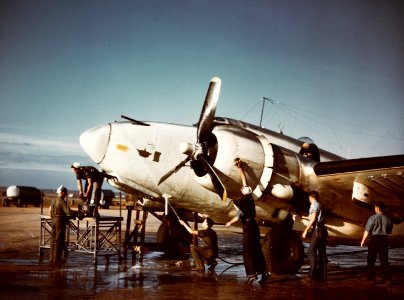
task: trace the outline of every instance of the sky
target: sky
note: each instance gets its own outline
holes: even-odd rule
[[[69,167],[73,161],[94,165],[79,145],[79,135],[87,129],[119,119],[122,114],[143,121],[155,121],[191,125],[198,121],[210,78],[218,75],[222,80],[222,90],[215,115],[237,119],[259,125],[264,96],[272,101],[265,101],[262,126],[297,138],[308,135],[319,147],[348,158],[404,154],[404,1],[330,0],[192,0],[55,1],[51,0],[24,1],[4,0],[0,2],[0,187],[14,184],[51,188],[64,184],[69,188],[75,188],[75,178]]]

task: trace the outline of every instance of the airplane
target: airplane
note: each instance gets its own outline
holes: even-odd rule
[[[115,179],[107,180],[110,185],[129,194],[140,195],[139,203],[147,207],[167,207],[167,202],[174,207],[212,218],[218,224],[224,224],[234,217],[237,210],[232,200],[239,198],[242,183],[235,161],[241,159],[248,184],[253,190],[257,219],[263,238],[262,244],[269,271],[278,274],[296,274],[303,264],[304,252],[303,242],[300,235],[308,222],[308,192],[315,190],[320,193],[320,202],[327,215],[328,245],[359,245],[367,219],[373,214],[373,206],[377,200],[383,200],[387,206],[386,214],[393,218],[395,225],[389,240],[391,246],[404,247],[404,155],[351,159],[346,159],[322,149],[318,149],[321,162],[316,162],[299,153],[307,139],[296,139],[277,132],[234,119],[215,116],[221,85],[221,78],[213,77],[210,82],[198,123],[194,125],[185,125],[140,121],[124,116],[124,121],[116,121],[87,130],[80,135],[80,144],[93,161]]]

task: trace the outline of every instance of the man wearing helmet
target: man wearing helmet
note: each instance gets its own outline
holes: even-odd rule
[[[66,248],[65,241],[66,227],[69,221],[70,214],[70,210],[67,204],[66,200],[67,192],[67,188],[62,185],[57,189],[58,197],[52,201],[51,205],[49,210],[52,221],[52,232],[50,254],[50,263],[57,265],[63,262],[62,255]]]

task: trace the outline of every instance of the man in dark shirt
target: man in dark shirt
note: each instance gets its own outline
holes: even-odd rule
[[[212,272],[217,264],[216,258],[218,257],[218,248],[217,235],[215,231],[211,228],[214,223],[212,219],[206,218],[202,224],[202,230],[192,230],[183,220],[179,220],[179,223],[185,227],[189,233],[198,236],[202,240],[203,244],[202,246],[197,246],[191,245],[191,253],[195,261],[196,266],[191,270],[198,271],[205,271],[204,262],[211,267],[208,268]]]
[[[320,153],[318,148],[315,144],[311,143],[304,143],[301,148],[300,152],[298,153],[316,162],[320,162]]]
[[[62,255],[66,247],[65,243],[65,239],[66,227],[69,221],[70,214],[70,210],[66,202],[67,190],[62,184],[57,190],[58,197],[52,201],[51,205],[49,210],[52,221],[52,232],[50,252],[50,263],[55,265],[59,264],[63,262]]]
[[[269,275],[267,271],[265,258],[262,250],[259,226],[256,221],[256,213],[254,200],[252,196],[252,191],[251,187],[247,185],[246,177],[243,169],[242,168],[242,162],[238,157],[236,160],[236,165],[239,170],[243,185],[240,191],[241,192],[240,199],[232,200],[238,211],[237,215],[232,219],[226,223],[226,227],[229,227],[238,221],[241,221],[243,228],[243,259],[245,270],[247,277],[247,284],[252,285],[254,281],[258,279],[257,276],[261,274],[260,284],[264,284],[267,280]]]
[[[98,212],[98,208],[99,202],[101,198],[101,189],[104,179],[107,175],[102,172],[98,171],[95,167],[89,166],[81,166],[80,162],[76,162],[71,165],[72,170],[76,173],[77,185],[79,192],[79,197],[83,200],[84,204],[90,204],[90,213],[93,211]],[[83,190],[82,180],[86,182]]]
[[[387,234],[391,234],[393,225],[391,220],[384,214],[385,204],[381,201],[377,201],[375,205],[375,214],[370,217],[367,222],[361,243],[362,248],[368,236],[370,236],[368,247],[367,268],[367,280],[374,281],[375,277],[375,263],[378,254],[383,272],[383,281],[391,285],[391,277],[388,259],[388,243]]]

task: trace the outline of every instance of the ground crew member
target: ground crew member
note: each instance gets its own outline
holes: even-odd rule
[[[317,191],[313,191],[309,193],[310,208],[309,209],[309,222],[302,234],[303,239],[307,237],[308,230],[312,229],[310,244],[308,251],[308,255],[310,264],[309,274],[306,280],[326,280],[327,262],[326,245],[328,234],[327,230],[325,226],[325,221],[324,214],[318,201],[319,195]]]
[[[74,162],[71,166],[72,170],[76,173],[77,185],[79,192],[79,196],[84,202],[84,204],[90,205],[89,211],[91,215],[94,211],[98,213],[98,208],[99,202],[101,198],[101,190],[104,179],[106,177],[109,175],[99,171],[95,167],[89,166],[83,166],[78,162]],[[85,186],[83,190],[82,180],[86,181],[85,182]]]
[[[230,226],[234,223],[240,220],[243,226],[243,257],[244,265],[247,277],[247,284],[252,285],[254,281],[258,279],[257,275],[261,275],[260,284],[264,284],[269,276],[267,271],[265,257],[264,257],[260,241],[260,233],[258,225],[255,219],[256,215],[255,204],[252,195],[252,191],[251,187],[247,185],[246,178],[242,166],[242,162],[240,159],[236,159],[236,165],[239,169],[243,185],[241,189],[241,198],[237,200],[234,200],[234,204],[238,209],[238,214],[233,219],[226,223],[226,227]]]
[[[304,143],[301,148],[299,154],[300,154],[316,162],[320,162],[320,153],[318,148],[315,144],[311,143]]]
[[[368,247],[367,266],[367,280],[371,281],[375,281],[375,263],[378,254],[383,273],[383,281],[391,285],[391,279],[390,268],[388,260],[388,243],[387,234],[391,234],[393,225],[391,219],[384,214],[385,206],[384,202],[380,201],[377,201],[374,208],[375,214],[370,217],[367,222],[361,243],[362,248],[368,236],[370,236]]]
[[[56,265],[60,264],[64,261],[62,257],[63,253],[66,249],[65,241],[66,227],[69,221],[70,214],[70,210],[67,204],[66,200],[67,192],[67,188],[62,185],[57,189],[58,197],[52,201],[50,208],[50,214],[52,222],[52,231],[50,253],[50,263]]]
[[[191,270],[196,271],[205,271],[204,262],[209,266],[209,271],[213,271],[218,262],[215,260],[218,256],[218,247],[217,236],[216,232],[212,228],[214,223],[212,219],[206,218],[202,224],[202,230],[194,230],[189,227],[183,220],[179,220],[179,223],[185,227],[189,233],[198,236],[202,240],[203,244],[202,246],[197,246],[191,245],[190,251],[195,261],[196,266]]]

